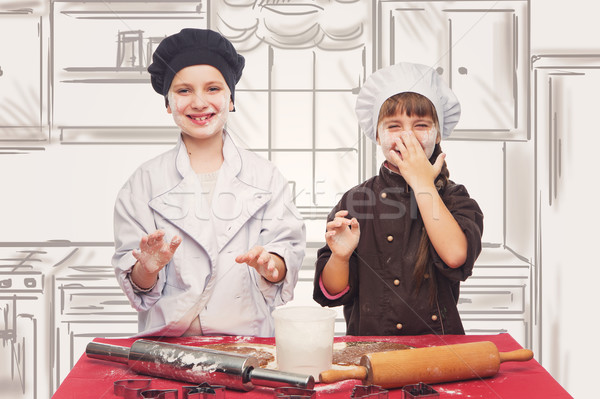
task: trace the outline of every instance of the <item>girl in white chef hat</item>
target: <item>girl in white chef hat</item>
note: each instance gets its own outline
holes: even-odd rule
[[[401,63],[377,71],[367,79],[358,96],[356,110],[359,123],[366,135],[380,146],[385,158],[379,174],[346,192],[329,216],[325,234],[326,245],[318,251],[313,298],[323,306],[343,305],[348,335],[382,335],[465,334],[457,309],[460,282],[471,275],[474,263],[481,250],[483,215],[475,200],[470,198],[465,187],[451,181],[440,145],[441,139],[448,137],[460,118],[460,106],[456,96],[432,68],[420,64]]]

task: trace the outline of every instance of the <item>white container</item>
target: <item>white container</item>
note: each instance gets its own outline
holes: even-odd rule
[[[333,352],[334,325],[336,314],[334,310],[327,308],[304,306],[278,308],[272,312],[275,324],[276,359],[279,370],[313,376],[317,382],[320,372],[331,368]]]

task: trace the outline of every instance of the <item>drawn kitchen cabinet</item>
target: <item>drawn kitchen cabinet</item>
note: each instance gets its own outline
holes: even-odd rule
[[[45,119],[42,98],[42,18],[28,10],[0,12],[0,141],[36,141],[48,139],[47,129],[43,129]]]
[[[453,135],[453,139],[464,138],[495,140],[521,140],[527,138],[527,123],[528,53],[529,49],[527,1],[453,1],[432,2],[380,1],[378,10],[379,26],[377,39],[380,51],[377,62],[380,67],[404,61],[415,62],[433,66],[455,91],[461,103],[462,111],[461,119]]]
[[[458,307],[466,334],[494,334],[507,332],[523,346],[529,347],[531,342],[531,309],[530,282],[531,264],[515,256],[500,246],[484,248],[474,267],[473,275],[461,284]]]
[[[54,361],[56,387],[63,380],[85,350],[86,345],[96,337],[110,337],[114,338],[131,336],[137,333],[137,312],[132,308],[116,280],[113,267],[108,263],[113,251],[113,246],[98,246],[94,247],[80,247],[75,250],[54,270],[55,274],[52,279],[52,307],[54,340],[53,344],[56,355]]]
[[[172,120],[164,109],[164,100],[154,92],[150,84],[150,77],[146,70],[151,61],[152,52],[164,37],[189,27],[207,28],[206,13],[200,1],[148,2],[127,1],[113,2],[86,2],[58,1],[53,4],[52,12],[53,24],[52,29],[54,70],[54,124],[59,130],[61,143],[151,142],[175,142],[177,130],[172,127]]]

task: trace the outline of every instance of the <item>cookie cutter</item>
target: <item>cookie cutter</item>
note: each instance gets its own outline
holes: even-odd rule
[[[430,386],[424,383],[420,382],[421,383],[411,385],[407,385],[402,388],[403,397],[404,399],[423,398],[434,398],[439,397],[439,393]]]
[[[151,389],[149,390],[145,390],[140,392],[141,398],[145,398],[166,399],[178,399],[178,389]]]
[[[114,382],[114,394],[125,399],[153,398],[158,399],[178,399],[178,391],[175,389],[149,389],[152,381],[152,379],[127,379],[125,380],[119,380]]]
[[[113,391],[116,396],[122,397],[126,399],[138,399],[142,391],[150,387],[152,379],[127,379],[123,380],[119,380],[114,382],[114,387]]]
[[[274,397],[277,399],[314,399],[316,396],[316,390],[312,389],[301,388],[293,387],[279,387],[274,389]]]
[[[226,387],[219,385],[211,385],[205,382],[198,385],[192,386],[182,386],[182,399],[225,399],[225,393]]]
[[[356,385],[353,389],[351,396],[351,399],[388,399],[388,390],[384,389],[380,386],[376,385]]]

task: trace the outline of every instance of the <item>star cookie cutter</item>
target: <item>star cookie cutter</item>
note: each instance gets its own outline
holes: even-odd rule
[[[200,384],[196,386],[182,386],[182,399],[225,399],[225,393],[226,387],[218,385],[211,385],[205,382]]]

